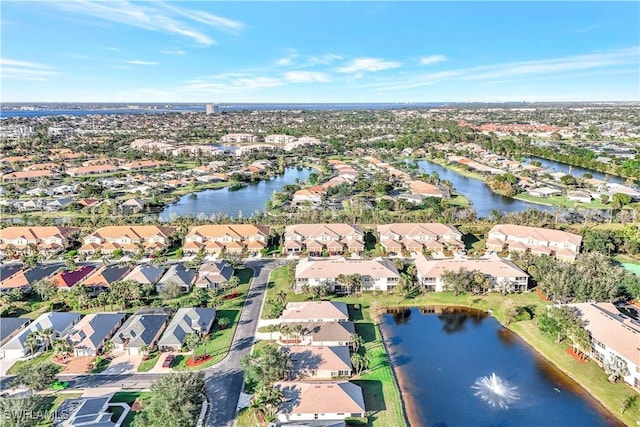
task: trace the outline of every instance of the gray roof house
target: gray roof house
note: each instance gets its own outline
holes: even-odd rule
[[[12,338],[18,334],[21,330],[27,326],[31,319],[26,318],[8,317],[3,317],[0,321],[0,346],[4,345],[7,342]]]
[[[201,335],[206,335],[210,330],[215,320],[216,311],[215,308],[182,308],[178,310],[159,341],[158,346],[163,350],[169,350],[180,351],[186,335],[192,333],[197,333]]]
[[[71,330],[65,335],[64,339],[73,346],[74,356],[95,356],[99,353],[103,346],[105,341],[111,337],[122,324],[126,315],[122,313],[95,313],[86,316]]]
[[[156,288],[158,292],[160,291],[165,284],[173,282],[179,285],[185,292],[190,290],[196,278],[197,273],[197,269],[189,269],[185,268],[184,264],[180,263],[178,264],[173,264],[160,280]]]
[[[74,399],[67,399],[63,401],[55,413],[64,414],[63,418],[58,420],[54,420],[54,426],[59,427],[82,427],[86,426],[97,427],[115,427],[117,424],[111,421],[113,413],[107,411],[112,395],[97,397],[82,397]],[[123,413],[118,421],[122,421],[127,414]]]
[[[286,323],[292,330],[299,324],[303,326],[303,332],[301,338],[293,334],[289,336],[280,335],[279,343],[288,345],[292,344],[297,345],[330,346],[353,346],[352,336],[355,332],[355,327],[353,322],[349,321],[347,322],[310,322]]]
[[[29,346],[25,345],[25,342],[29,333],[39,331],[50,328],[53,330],[53,338],[61,337],[75,324],[80,320],[81,315],[77,313],[65,312],[49,312],[44,313],[31,323],[28,327],[24,329],[0,348],[0,358],[18,358],[26,356],[30,350]]]
[[[215,289],[222,283],[230,280],[234,273],[233,267],[225,261],[217,261],[203,264],[198,271],[198,276],[195,283],[195,287],[201,287],[207,289]]]
[[[130,273],[125,276],[123,280],[132,280],[137,282],[141,284],[154,284],[158,282],[163,275],[165,271],[165,267],[161,266],[156,266],[149,264],[142,264],[136,266]]]
[[[0,282],[8,278],[17,273],[22,269],[22,265],[20,264],[7,264],[3,265],[0,265]]]
[[[151,350],[155,347],[156,343],[165,327],[169,317],[167,313],[157,312],[140,311],[130,317],[114,335],[111,340],[117,350],[123,350],[132,355],[140,355],[140,347],[147,346]]]

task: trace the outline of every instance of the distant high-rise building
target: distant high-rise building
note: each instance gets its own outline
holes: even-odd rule
[[[205,109],[206,107],[206,114],[209,115],[216,115],[220,113],[220,110],[219,105],[210,104],[206,104]]]

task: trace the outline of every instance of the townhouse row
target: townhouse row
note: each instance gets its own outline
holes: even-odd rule
[[[305,253],[311,256],[324,255],[360,254],[366,249],[365,232],[359,225],[325,223],[321,224],[303,224],[287,226],[282,238],[282,253],[288,255],[297,255]],[[579,252],[582,240],[582,236],[558,230],[507,224],[501,224],[493,227],[487,234],[487,249],[495,251],[528,251],[538,254],[545,254],[567,262],[573,262]],[[396,223],[376,226],[380,245],[388,255],[407,253],[412,254],[426,252],[441,254],[463,250],[465,246],[462,233],[452,226],[438,223]],[[84,237],[78,252],[89,255],[99,252],[104,254],[141,252],[145,254],[161,253],[177,241],[175,227],[149,225],[145,226],[112,226],[100,228]],[[209,255],[219,255],[223,253],[257,254],[269,245],[269,227],[249,224],[205,225],[192,227],[184,238],[183,250],[185,254],[205,253]],[[36,250],[48,255],[57,253],[69,247],[81,229],[62,227],[8,227],[0,230],[0,255],[12,255]]]
[[[216,308],[195,308],[179,308],[172,317],[170,310],[162,308],[141,310],[127,317],[126,313],[110,312],[101,312],[83,316],[79,313],[67,312],[52,312],[44,313],[31,322],[25,318],[3,318],[0,328],[0,359],[4,359],[6,363],[31,355],[44,347],[52,348],[53,343],[59,339],[64,341],[75,357],[96,356],[104,352],[105,342],[112,341],[114,350],[130,355],[142,355],[158,348],[164,351],[180,351],[188,334],[197,334],[205,337],[211,330],[216,318]]]

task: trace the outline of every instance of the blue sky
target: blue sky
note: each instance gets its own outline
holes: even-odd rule
[[[1,28],[1,101],[6,102],[402,102],[477,101],[640,101],[640,2],[296,2],[64,1],[44,2],[2,1]]]

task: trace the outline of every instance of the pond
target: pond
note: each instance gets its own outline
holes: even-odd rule
[[[489,218],[492,210],[496,209],[503,213],[507,213],[523,211],[530,209],[535,209],[543,211],[553,211],[552,207],[544,205],[534,204],[502,196],[493,192],[486,183],[480,180],[467,177],[445,167],[427,160],[421,160],[417,162],[419,167],[426,173],[437,172],[441,180],[447,180],[452,183],[456,191],[471,201],[478,217]]]
[[[531,161],[538,161],[544,169],[548,170],[551,173],[558,172],[562,172],[566,174],[570,174],[577,177],[582,177],[587,173],[591,174],[594,178],[608,182],[625,185],[625,179],[623,178],[576,166],[573,166],[563,163],[534,156],[530,156],[522,159],[522,162],[527,164]]]
[[[592,398],[576,383],[532,350],[515,334],[502,326],[493,318],[480,311],[451,307],[425,307],[425,308],[399,309],[382,317],[381,328],[389,349],[391,361],[398,378],[412,426],[604,426],[621,424]]]
[[[307,181],[313,169],[292,167],[285,169],[284,174],[276,176],[270,179],[247,185],[235,190],[224,188],[212,190],[206,190],[183,196],[176,202],[169,205],[161,212],[159,217],[161,221],[168,221],[172,213],[183,216],[203,214],[207,216],[222,213],[232,217],[250,217],[254,212],[265,210],[267,200],[271,198],[274,191],[280,191],[286,184],[293,184],[297,181]]]

